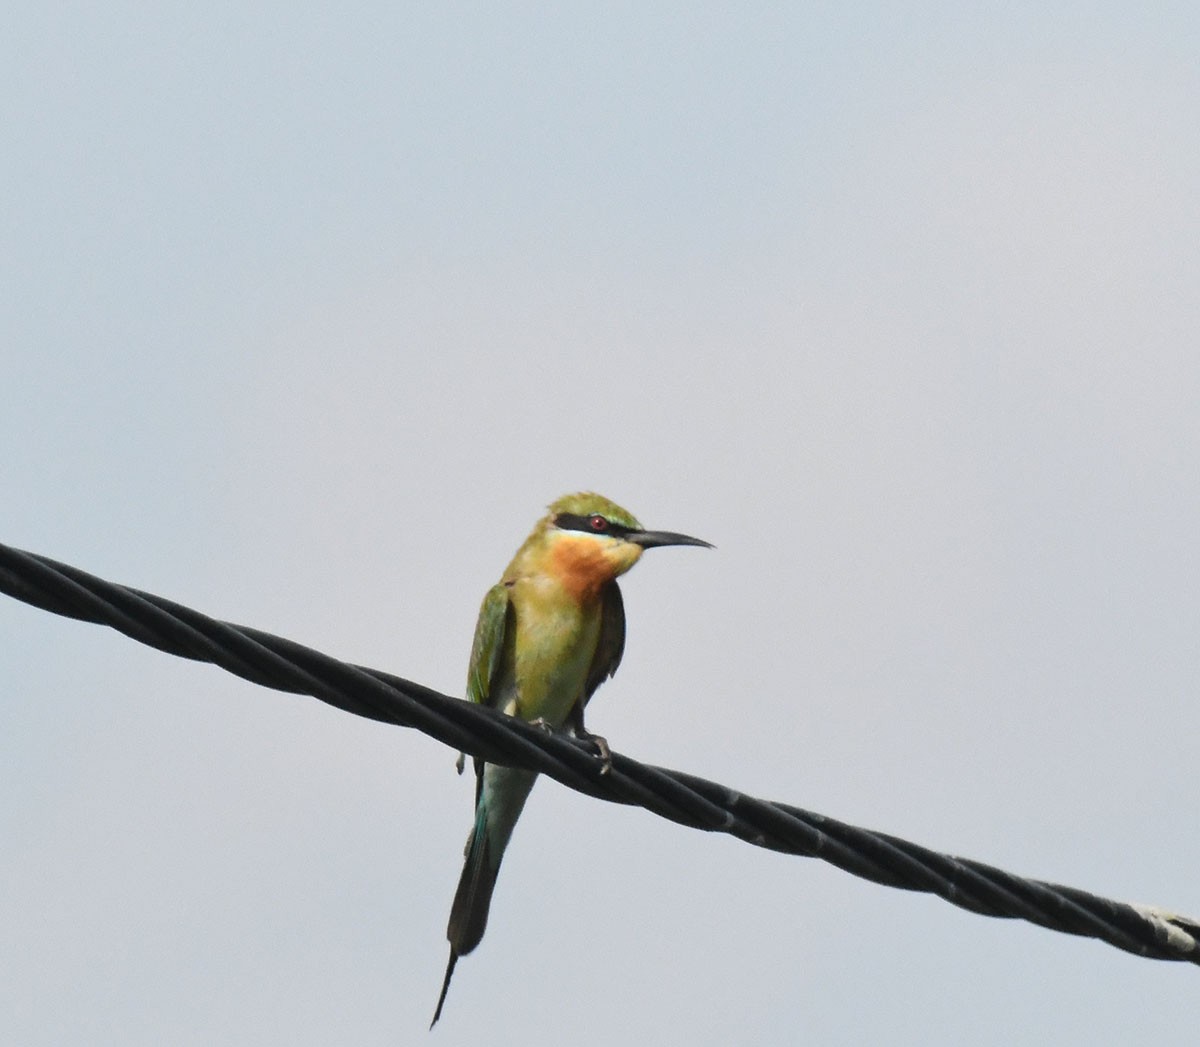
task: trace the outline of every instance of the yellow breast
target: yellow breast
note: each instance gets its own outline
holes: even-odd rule
[[[518,580],[513,588],[512,597],[516,614],[515,658],[516,714],[529,721],[540,717],[555,725],[561,725],[573,705],[581,697],[598,639],[601,614],[598,600],[580,601],[566,593],[557,581],[544,577]]]

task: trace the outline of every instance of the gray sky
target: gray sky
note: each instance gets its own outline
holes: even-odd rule
[[[625,581],[630,640],[622,670],[590,706],[590,725],[626,753],[1041,878],[1200,915],[1196,794],[1200,347],[1200,17],[1194,4],[1010,5],[988,16],[947,6],[618,5],[155,5],[112,4],[69,10],[21,4],[0,37],[1,540],[459,694],[478,602],[550,499],[594,487],[655,526],[699,534],[719,549],[653,551]],[[272,1043],[1075,1044],[1194,1041],[1198,972],[855,880],[821,863],[769,854],[539,784],[509,850],[484,945],[460,964],[441,1025],[425,1039],[445,960],[444,927],[470,819],[471,787],[437,743],[254,686],[6,599],[0,601],[0,1041],[27,1045]]]

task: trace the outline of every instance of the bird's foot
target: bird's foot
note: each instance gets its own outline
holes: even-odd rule
[[[463,774],[465,766],[465,752],[460,752],[455,763],[456,770],[459,775]]]
[[[600,775],[608,774],[612,767],[612,752],[606,739],[602,736],[588,732],[581,728],[574,727],[569,729],[573,737],[590,744],[595,748],[601,764]],[[542,717],[528,721],[530,725],[538,728],[548,733],[553,733],[557,728]]]
[[[601,766],[599,774],[603,775],[608,774],[612,768],[612,753],[609,745],[605,737],[582,730],[573,731],[575,737],[595,747]]]

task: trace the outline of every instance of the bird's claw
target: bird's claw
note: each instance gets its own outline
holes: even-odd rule
[[[612,766],[612,754],[611,749],[605,737],[587,732],[576,732],[576,737],[594,746],[601,764],[599,774],[604,775],[610,773]]]
[[[465,752],[460,752],[455,763],[456,770],[459,775],[464,774],[465,762]]]
[[[601,764],[600,771],[601,776],[607,774],[612,770],[612,753],[606,738],[576,727],[570,729],[571,735],[577,739],[594,746]],[[539,717],[529,721],[530,725],[538,728],[548,733],[552,733],[557,729],[542,717]]]

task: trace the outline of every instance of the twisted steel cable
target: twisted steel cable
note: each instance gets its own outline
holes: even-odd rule
[[[1096,938],[1138,956],[1200,964],[1200,921],[1155,907],[1116,902],[1078,889],[1024,878],[975,861],[943,854],[893,836],[863,829],[786,804],[752,798],[725,786],[686,773],[645,765],[614,751],[607,774],[588,745],[563,732],[549,732],[497,711],[454,698],[385,672],[343,662],[292,641],[265,632],[220,621],[163,598],[109,582],[50,559],[0,544],[0,592],[59,615],[109,626],[138,641],[171,654],[212,663],[254,683],[285,692],[310,695],[347,712],[386,723],[414,728],[450,746],[491,762],[533,770],[599,799],[642,807],[674,822],[703,830],[727,833],[754,845],[790,854],[819,858],[853,874],[887,886],[934,894],[957,906],[987,916],[1021,919],[1063,933]]]

